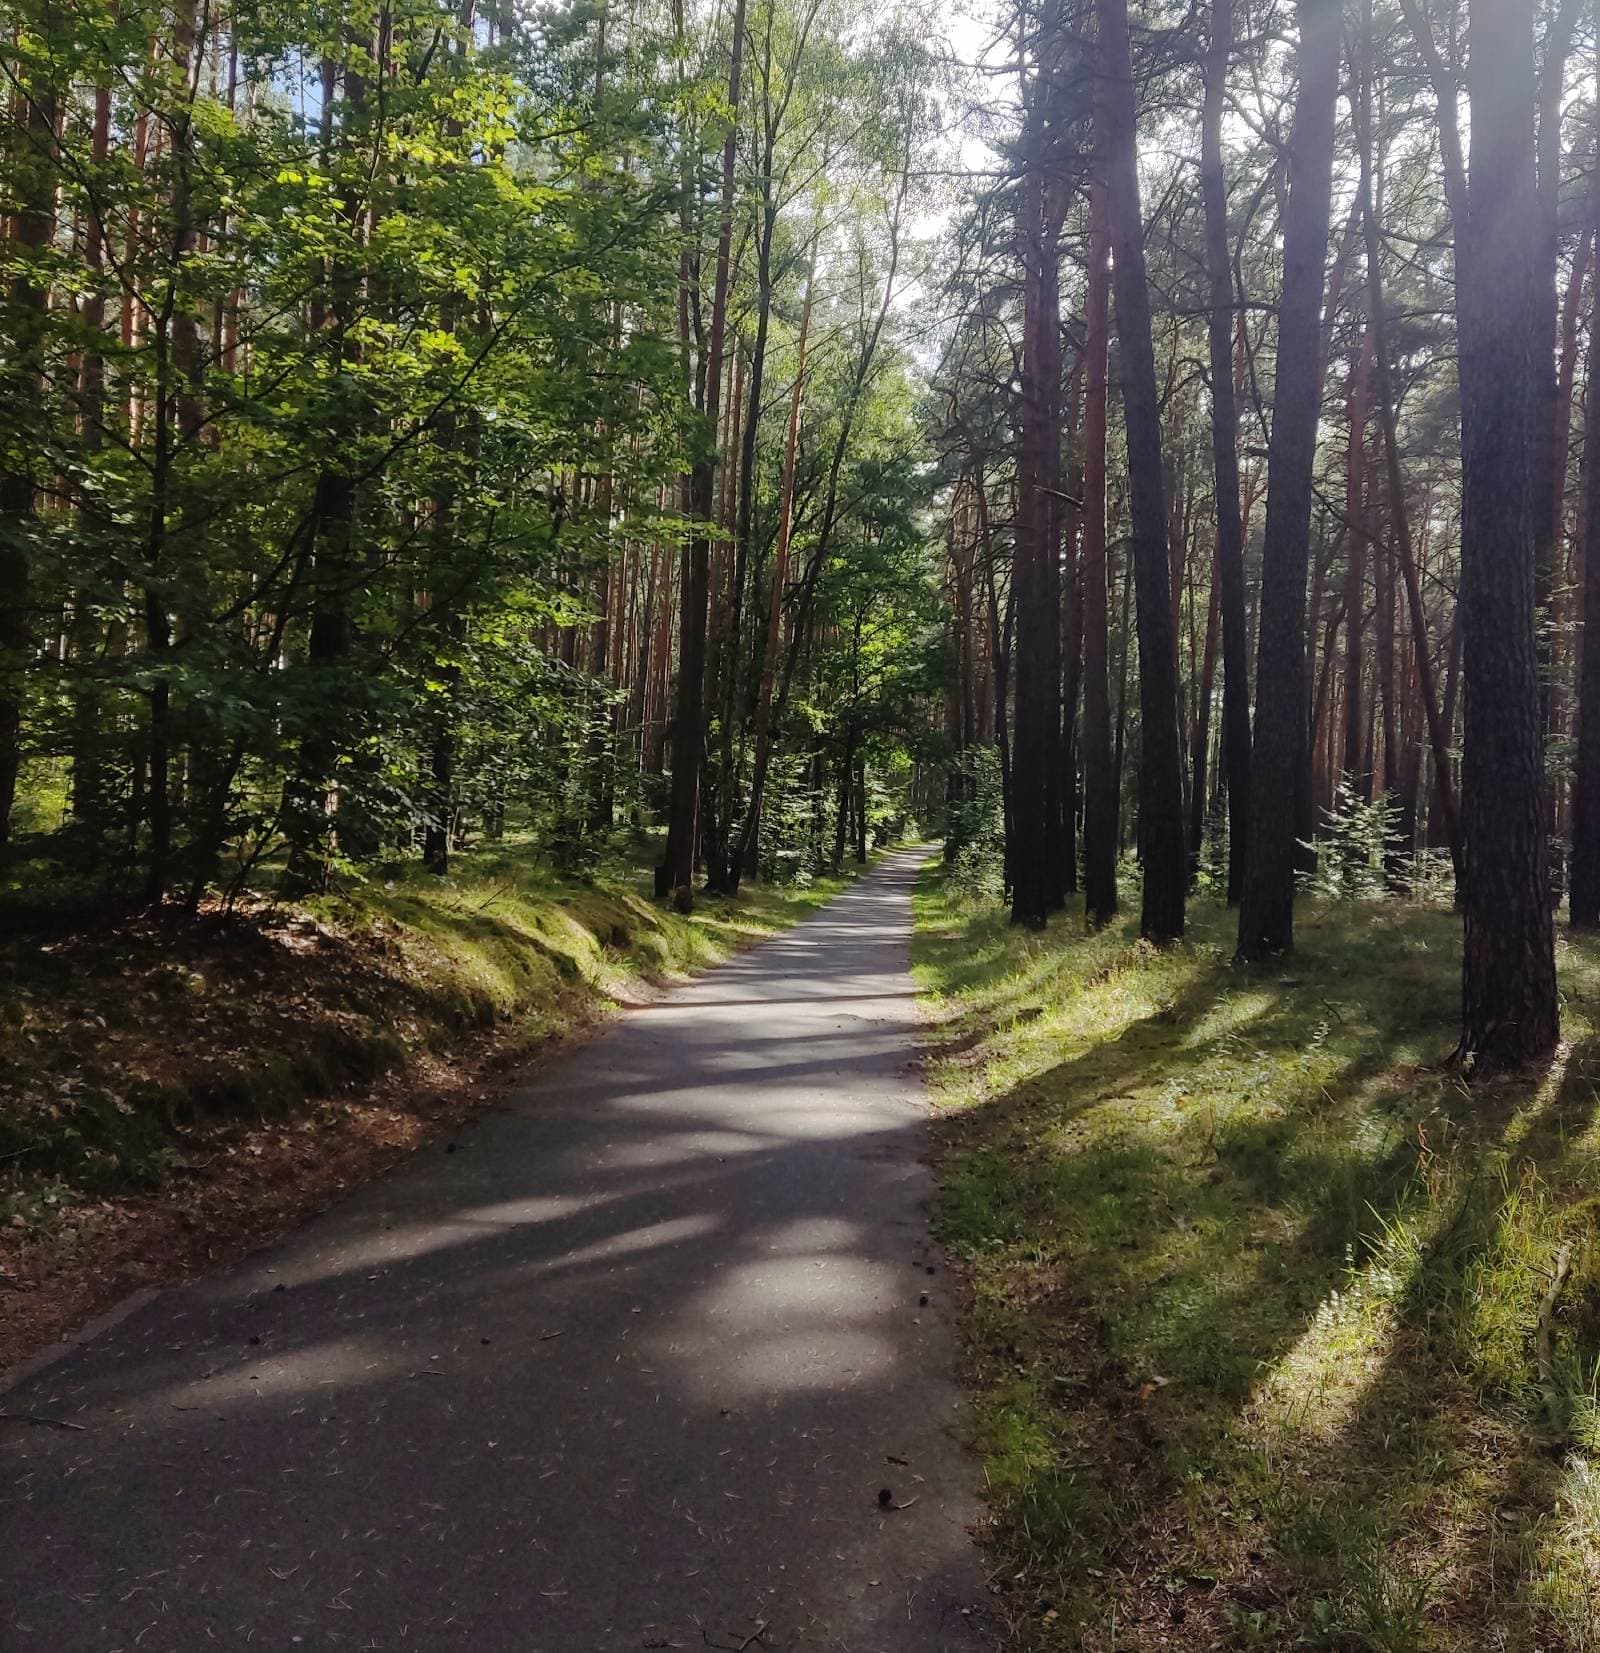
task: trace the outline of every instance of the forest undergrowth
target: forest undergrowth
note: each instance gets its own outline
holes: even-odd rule
[[[1075,914],[1034,935],[964,897],[935,869],[918,889],[916,971],[935,1012],[929,1073],[941,1111],[942,1233],[966,1276],[965,1346],[1001,1581],[1025,1646],[1095,1650],[1318,1647],[1387,1653],[1578,1652],[1600,1647],[1600,1126],[1600,946],[1564,939],[1559,946],[1565,1041],[1539,1074],[1468,1088],[1447,1065],[1458,1026],[1460,920],[1448,910],[1395,901],[1304,902],[1293,958],[1262,967],[1232,965],[1234,918],[1216,901],[1196,902],[1187,942],[1158,953],[1127,919],[1087,936]]]
[[[729,955],[812,911],[841,886],[838,878],[788,888],[750,882],[736,900],[704,900],[685,918],[650,900],[649,845],[619,843],[590,879],[561,879],[533,841],[515,839],[457,858],[447,880],[408,865],[392,878],[350,882],[336,894],[293,902],[248,897],[229,913],[214,905],[192,918],[168,910],[95,929],[36,920],[0,942],[0,1370],[132,1291],[210,1265],[290,1226],[479,1109],[514,1072],[586,1030],[609,1011]]]

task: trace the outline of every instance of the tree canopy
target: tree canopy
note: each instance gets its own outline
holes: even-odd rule
[[[0,873],[10,902],[201,906],[266,882],[305,892],[415,856],[443,876],[458,845],[515,829],[580,870],[618,828],[665,832],[657,888],[682,906],[756,877],[804,877],[920,819],[970,861],[981,843],[1018,922],[1041,926],[1081,890],[1093,924],[1117,909],[1119,861],[1134,858],[1147,937],[1174,942],[1197,890],[1239,903],[1241,960],[1292,946],[1295,894],[1343,856],[1359,817],[1387,888],[1454,893],[1465,919],[1464,1061],[1498,1067],[1541,1055],[1557,1038],[1551,912],[1570,884],[1572,922],[1600,923],[1600,666],[1583,651],[1594,479],[1588,440],[1595,236],[1596,24],[1574,0],[1152,0],[995,0],[962,14],[861,0],[564,0],[560,4],[17,0],[0,52],[9,98],[0,198]]]

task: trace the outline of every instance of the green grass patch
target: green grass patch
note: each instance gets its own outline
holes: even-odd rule
[[[971,910],[930,870],[918,891],[915,970],[937,1020],[929,1071],[942,1114],[942,1231],[967,1280],[966,1345],[1003,1576],[1023,1645],[1100,1650],[1324,1647],[1385,1653],[1600,1649],[1600,1121],[1600,949],[1561,941],[1567,1041],[1546,1073],[1469,1091],[1448,1070],[1460,992],[1458,923],[1450,913],[1400,904],[1303,905],[1296,955],[1269,968],[1233,966],[1234,915],[1199,902],[1184,945],[1156,953],[1125,922],[1091,937],[1066,915],[1041,936],[1012,930],[1002,913]]]

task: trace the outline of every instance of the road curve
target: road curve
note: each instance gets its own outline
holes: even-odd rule
[[[897,854],[813,918],[612,1026],[457,1136],[457,1152],[440,1143],[250,1262],[164,1295],[6,1395],[2,1408],[80,1427],[0,1422],[0,1646],[14,1653],[306,1648],[570,1653],[631,1648],[832,1649],[858,1653],[950,1653],[986,1646],[972,1466],[959,1444],[946,1278],[926,1228],[930,1190],[907,958],[910,890],[923,854]]]

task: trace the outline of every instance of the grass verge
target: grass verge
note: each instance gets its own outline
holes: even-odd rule
[[[937,1020],[929,1074],[941,1107],[943,1235],[967,1279],[966,1345],[1003,1583],[1023,1646],[1125,1652],[1161,1648],[1324,1648],[1381,1653],[1584,1652],[1600,1647],[1600,1184],[1600,951],[1561,941],[1566,1042],[1546,1072],[1469,1091],[1439,1065],[1454,1041],[1459,987],[1457,921],[1448,913],[1381,903],[1303,912],[1295,957],[1270,969],[1232,966],[1233,915],[1198,903],[1186,944],[1157,954],[1125,922],[1091,937],[1065,916],[1041,936],[1012,931],[1001,913],[965,910],[933,871],[918,890],[915,968]]]
[[[649,898],[649,875],[618,863],[586,883],[563,882],[541,867],[530,845],[512,843],[461,858],[446,881],[417,871],[334,898],[183,919],[160,915],[99,932],[19,933],[0,947],[0,1371],[134,1288],[167,1280],[264,1241],[479,1107],[511,1070],[583,1031],[610,1010],[730,955],[822,905],[842,883],[823,879],[802,890],[751,886],[735,901],[701,899],[690,918],[667,911]]]

